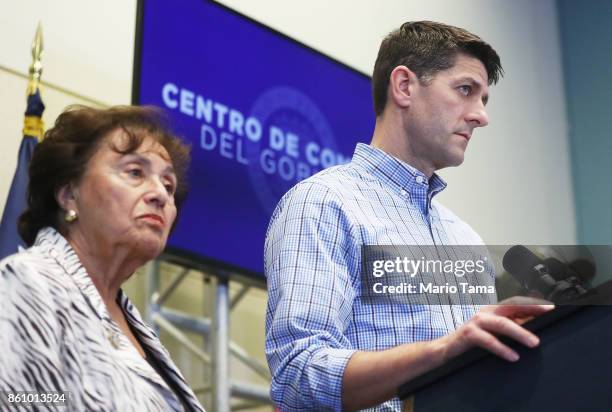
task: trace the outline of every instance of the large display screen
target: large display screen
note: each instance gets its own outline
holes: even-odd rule
[[[140,0],[138,16],[133,99],[135,104],[152,104],[163,108],[170,116],[174,130],[191,143],[192,163],[189,173],[190,193],[179,217],[178,224],[168,243],[168,252],[204,262],[218,268],[263,278],[263,249],[266,230],[274,208],[284,193],[301,180],[325,168],[350,161],[357,142],[369,142],[374,123],[369,77],[269,28],[215,2],[202,0],[184,0],[177,2],[162,0]]]

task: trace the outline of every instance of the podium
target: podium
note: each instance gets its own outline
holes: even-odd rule
[[[580,300],[580,305],[561,306],[523,325],[540,337],[540,346],[534,349],[501,339],[519,353],[521,359],[515,363],[508,362],[480,349],[472,349],[443,366],[419,377],[401,386],[397,392],[401,400],[412,400],[413,410],[417,412],[524,411],[536,412],[551,411],[612,411],[612,281],[595,289],[593,295]]]

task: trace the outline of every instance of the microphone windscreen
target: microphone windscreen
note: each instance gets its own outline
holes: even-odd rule
[[[549,258],[544,259],[543,263],[544,263],[548,270],[548,272],[556,281],[560,281],[565,279],[572,275],[571,271],[568,266],[563,263],[559,260],[550,256]]]
[[[578,275],[583,281],[590,282],[595,276],[596,272],[596,268],[595,264],[591,261],[585,258],[579,258],[569,263],[569,265]]]
[[[510,248],[505,254],[503,258],[502,264],[505,270],[514,276],[520,281],[529,283],[531,270],[537,265],[543,263],[540,259],[528,249],[525,246],[517,245]]]

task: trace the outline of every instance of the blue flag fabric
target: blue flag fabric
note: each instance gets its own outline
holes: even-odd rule
[[[34,149],[38,142],[38,138],[25,134],[21,143],[18,156],[18,162],[11,186],[4,209],[0,226],[0,259],[5,257],[18,251],[18,246],[24,246],[24,243],[17,231],[17,223],[19,217],[26,207],[28,179],[28,168]],[[45,107],[42,101],[39,90],[34,94],[28,96],[28,101],[27,108],[25,113],[26,117],[41,117]]]

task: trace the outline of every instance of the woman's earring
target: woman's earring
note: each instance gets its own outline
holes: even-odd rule
[[[70,223],[76,220],[78,216],[76,211],[72,209],[69,209],[65,214],[64,218],[66,222]]]

